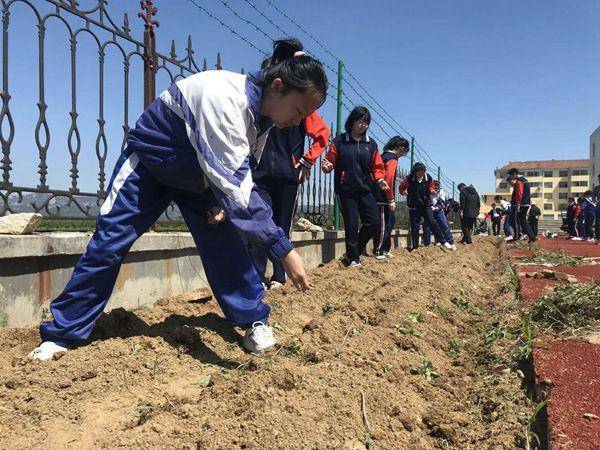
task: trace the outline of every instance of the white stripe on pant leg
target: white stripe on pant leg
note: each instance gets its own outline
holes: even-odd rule
[[[100,209],[100,215],[105,215],[110,212],[115,202],[119,192],[129,175],[134,171],[139,161],[138,154],[132,153],[126,160],[121,167],[114,180],[111,187],[111,190],[108,196],[105,200]]]
[[[291,239],[291,237],[294,221],[295,215],[297,210],[299,193],[300,191],[300,185],[298,185],[294,202],[294,205],[292,213],[291,221],[289,229],[289,235]]]
[[[377,248],[375,249],[375,253],[379,253],[380,250],[382,245],[385,229],[385,222],[384,207],[380,205],[380,219],[381,223],[380,228],[380,235],[379,244]]]

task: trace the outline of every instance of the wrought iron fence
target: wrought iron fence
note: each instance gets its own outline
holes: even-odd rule
[[[109,151],[116,152],[124,149],[130,126],[130,88],[132,77],[143,78],[144,107],[155,99],[157,74],[164,70],[171,83],[190,74],[207,69],[206,58],[201,67],[196,62],[190,36],[182,59],[177,56],[174,41],[168,55],[156,51],[155,29],[159,23],[153,18],[157,11],[152,0],[140,1],[141,11],[138,15],[144,22],[143,38],[139,39],[132,35],[128,14],[124,14],[120,24],[109,13],[106,0],[98,0],[95,6],[86,9],[80,8],[78,0],[39,0],[35,3],[28,0],[2,0],[2,108],[0,114],[0,141],[2,149],[0,164],[0,214],[30,211],[43,213],[47,218],[94,218],[105,196],[108,182],[106,162]],[[11,110],[10,69],[9,48],[10,38],[25,39],[33,30],[11,30],[11,14],[16,5],[22,5],[33,13],[37,29],[37,98],[38,117],[34,130],[35,148],[28,157],[38,159],[36,181],[30,180],[24,185],[16,183],[12,178],[14,151],[13,144],[17,131]],[[97,176],[96,191],[80,189],[80,160],[83,148],[78,97],[78,80],[79,40],[84,34],[90,36],[97,46],[98,56],[98,101],[96,123],[97,131],[93,148],[95,154]],[[48,57],[46,35],[50,21],[56,21],[66,29],[69,43],[70,63],[66,71],[70,79],[70,126],[65,130],[51,130],[47,118],[47,61]],[[105,75],[106,56],[108,47],[114,47],[122,59],[123,101],[122,138],[118,144],[109,141],[106,134],[105,89],[108,82]],[[57,188],[48,181],[48,153],[52,137],[66,133],[70,180],[68,188]],[[143,73],[132,73],[131,67],[133,59],[139,59],[143,64]],[[216,69],[221,69],[220,55],[217,55]]]
[[[0,121],[0,141],[2,153],[0,163],[0,215],[21,212],[39,212],[49,219],[68,219],[95,218],[105,197],[107,185],[107,160],[124,150],[130,126],[132,80],[143,87],[143,102],[145,107],[154,100],[156,93],[157,75],[163,72],[167,74],[167,82],[172,83],[191,74],[208,69],[206,58],[200,66],[196,60],[190,36],[182,57],[178,57],[174,40],[168,53],[156,51],[157,10],[152,0],[141,0],[138,16],[143,21],[144,29],[142,38],[135,37],[131,29],[128,15],[124,14],[121,21],[115,20],[108,12],[108,0],[97,0],[94,7],[82,8],[77,0],[2,0],[2,81]],[[38,62],[35,70],[37,118],[32,130],[34,147],[14,148],[15,136],[26,131],[17,129],[14,121],[11,85],[11,59],[9,48],[13,38],[22,39],[32,35],[35,29],[11,29],[11,16],[16,5],[31,11],[37,31],[37,58],[33,57],[30,62]],[[47,60],[52,58],[53,48],[48,48],[47,33],[50,21],[67,31],[69,64],[63,69],[68,77],[69,103],[67,126],[63,129],[51,128],[48,121],[47,84]],[[334,207],[333,177],[320,172],[320,160],[312,170],[312,177],[300,186],[298,215],[322,225],[331,225]],[[92,104],[87,98],[83,110],[78,93],[78,68],[80,64],[80,41],[84,35],[91,39],[98,53],[97,68],[85,66],[84,71],[97,70],[98,78],[96,116],[83,125],[80,118],[84,108],[87,115]],[[117,140],[107,138],[106,86],[112,81],[106,73],[108,48],[114,48],[122,64],[121,74],[123,86],[122,99],[118,102],[122,110],[121,137]],[[49,153],[52,139],[58,141],[57,136],[65,139],[65,148],[52,148],[54,157],[65,156],[68,167],[61,168],[65,180],[61,188],[49,179]],[[33,170],[24,182],[15,181],[14,172],[17,153],[20,158],[35,159],[37,175],[33,180]],[[81,187],[81,170],[96,172],[93,188]],[[84,145],[82,126],[96,128],[92,145]],[[171,205],[160,220],[181,220],[176,207]],[[406,210],[400,202],[397,211],[397,223],[401,225],[406,222]],[[215,69],[222,69],[221,56],[217,54]],[[142,70],[131,70],[135,61],[144,65]],[[20,55],[25,59],[32,55]],[[83,157],[92,158],[83,162]]]

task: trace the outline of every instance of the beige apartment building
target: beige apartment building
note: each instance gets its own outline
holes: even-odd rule
[[[600,175],[600,126],[590,135],[589,154],[590,158],[589,162],[590,180],[591,186],[594,186],[598,184],[598,175]]]
[[[532,202],[538,206],[542,213],[542,219],[553,220],[558,220],[566,210],[568,196],[578,197],[590,188],[589,175],[590,159],[574,159],[572,160],[522,161],[510,162],[494,171],[495,177],[495,194],[484,194],[486,212],[488,211],[495,195],[500,195],[505,199],[510,201],[512,189],[506,181],[509,169],[516,168],[525,176],[530,183]]]

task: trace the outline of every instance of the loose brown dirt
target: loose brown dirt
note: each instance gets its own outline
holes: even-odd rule
[[[66,353],[58,360],[41,363],[23,357],[39,342],[36,328],[0,329],[0,448],[260,448],[431,449],[435,448],[496,449],[522,447],[530,406],[513,363],[503,356],[514,342],[507,338],[485,343],[484,336],[498,325],[497,318],[519,314],[509,287],[501,248],[486,238],[452,255],[434,247],[409,253],[399,251],[395,259],[377,262],[368,258],[361,269],[343,270],[335,261],[310,273],[314,289],[303,294],[287,287],[267,294],[274,311],[272,321],[281,345],[275,353],[261,358],[244,353],[239,344],[240,333],[228,327],[210,293],[202,292],[160,301],[151,309],[128,312],[118,309],[100,318],[92,343]]]

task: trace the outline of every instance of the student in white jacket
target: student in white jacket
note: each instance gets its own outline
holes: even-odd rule
[[[271,65],[261,72],[245,75],[222,71],[207,71],[195,74],[174,84],[146,109],[129,134],[125,151],[117,162],[93,235],[85,253],[79,260],[65,289],[50,305],[53,320],[40,326],[42,344],[29,354],[31,358],[44,360],[87,339],[110,297],[123,259],[137,238],[153,224],[172,201],[176,203],[195,240],[212,292],[232,326],[245,328],[244,347],[252,352],[262,352],[277,343],[267,322],[271,308],[263,302],[264,290],[247,250],[245,240],[264,247],[270,257],[281,260],[293,284],[301,290],[309,287],[302,261],[282,229],[274,225],[271,209],[253,189],[251,170],[259,161],[270,127],[296,126],[324,102],[328,83],[321,63],[299,51],[292,40],[275,41]]]

